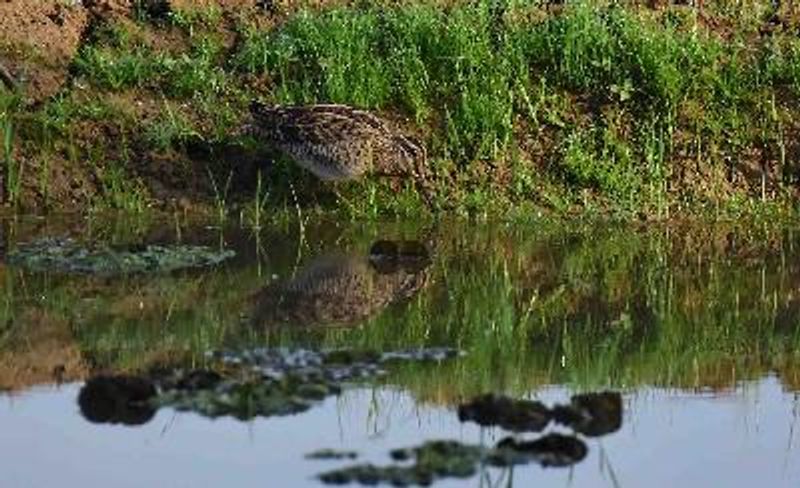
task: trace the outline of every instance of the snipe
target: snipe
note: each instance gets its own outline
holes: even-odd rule
[[[268,106],[258,102],[252,102],[250,109],[254,122],[250,129],[256,136],[288,155],[300,165],[324,181],[339,181],[352,180],[368,174],[372,175],[399,178],[412,178],[423,197],[430,203],[431,193],[428,178],[426,150],[420,141],[394,131],[383,121],[369,112],[344,105],[327,104],[298,106]]]
[[[256,294],[252,320],[254,326],[266,328],[284,326],[306,327],[327,326],[347,326],[358,325],[382,312],[391,304],[410,299],[429,284],[431,259],[426,245],[415,241],[398,241],[380,240],[373,245],[368,255],[348,253],[344,254],[333,253],[320,256],[306,264],[290,279],[272,282]]]

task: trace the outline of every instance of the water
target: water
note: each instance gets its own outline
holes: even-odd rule
[[[0,420],[4,486],[321,486],[317,474],[357,463],[390,464],[389,451],[435,439],[454,439],[469,444],[492,446],[509,433],[458,421],[457,406],[478,394],[493,391],[550,404],[565,403],[575,393],[611,390],[623,394],[621,429],[600,437],[579,436],[589,449],[586,457],[570,467],[542,467],[536,464],[504,468],[482,467],[468,480],[436,480],[435,486],[800,486],[798,370],[800,355],[798,233],[786,227],[704,225],[640,228],[588,225],[551,227],[443,224],[426,230],[403,224],[360,227],[333,223],[306,224],[302,234],[293,222],[254,234],[250,229],[195,226],[123,225],[117,230],[71,222],[20,221],[3,227],[10,251],[40,236],[81,236],[119,246],[146,243],[202,244],[236,250],[237,257],[215,268],[158,274],[102,277],[35,272],[18,267],[1,266],[0,347]],[[228,417],[213,419],[163,406],[139,426],[86,421],[76,401],[86,379],[101,373],[140,374],[155,368],[212,366],[207,349],[243,350],[266,346],[392,350],[446,346],[462,349],[464,357],[436,362],[407,362],[389,367],[387,376],[351,384],[299,414],[241,421]],[[378,262],[368,257],[369,248],[380,239],[398,242],[404,262]],[[310,460],[305,455],[322,447],[358,451],[357,460]],[[432,252],[423,259],[412,240],[423,242]],[[569,433],[571,429],[551,423],[545,431]]]

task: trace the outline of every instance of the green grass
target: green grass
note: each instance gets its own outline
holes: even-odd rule
[[[590,189],[627,208],[634,205],[662,208],[674,167],[688,164],[675,146],[677,130],[695,134],[693,152],[702,165],[718,166],[744,148],[762,144],[788,122],[786,113],[769,110],[768,102],[777,91],[796,86],[797,42],[766,44],[754,50],[743,41],[723,42],[712,34],[696,31],[696,18],[689,15],[647,17],[625,7],[599,7],[592,2],[574,2],[562,14],[531,22],[524,14],[524,6],[512,4],[500,13],[492,2],[474,2],[445,9],[427,4],[389,8],[334,9],[320,13],[303,12],[272,32],[248,31],[235,63],[246,72],[268,75],[275,82],[274,97],[284,103],[340,102],[381,110],[401,111],[418,125],[434,128],[427,137],[433,154],[456,163],[451,171],[462,173],[479,166],[508,164],[518,140],[545,126],[557,128],[556,174],[570,190]],[[464,203],[484,206],[479,192],[463,194]],[[548,106],[551,97],[578,103],[559,107]],[[527,120],[527,133],[520,130],[519,120]]]
[[[32,306],[69,322],[80,348],[98,367],[139,371],[157,364],[203,364],[207,349],[232,346],[291,345],[391,350],[428,346],[453,346],[468,352],[464,358],[437,366],[408,365],[387,380],[413,389],[421,397],[447,402],[489,390],[503,390],[521,394],[546,384],[566,384],[579,388],[633,388],[644,385],[684,388],[723,388],[776,371],[792,375],[798,365],[800,340],[793,287],[799,275],[794,265],[798,236],[793,230],[756,222],[735,226],[658,227],[645,231],[607,224],[576,224],[571,231],[547,222],[521,226],[446,226],[439,230],[429,286],[404,305],[391,306],[355,328],[286,329],[270,333],[249,326],[250,297],[275,275],[285,279],[301,271],[304,265],[322,252],[365,252],[376,238],[419,235],[412,227],[395,225],[360,228],[342,226],[338,231],[313,219],[306,224],[299,239],[297,222],[284,221],[285,229],[248,227],[238,238],[220,235],[219,239],[249,253],[257,245],[258,263],[251,260],[209,272],[120,279],[109,287],[87,286],[91,280],[8,271],[6,293],[0,296],[5,316],[24,318]],[[105,227],[94,225],[99,238],[116,240]],[[130,235],[129,225],[118,229]]]
[[[116,91],[132,88],[146,88],[162,92],[168,96],[181,99],[206,96],[222,92],[225,88],[225,74],[216,61],[222,56],[220,44],[211,36],[194,38],[189,51],[181,53],[167,53],[155,51],[142,45],[124,45],[120,47],[97,46],[91,45],[83,49],[75,63],[77,73],[90,79],[94,85],[107,90]]]
[[[663,217],[694,208],[741,208],[742,198],[791,207],[800,175],[794,140],[800,91],[800,43],[789,30],[762,33],[775,8],[765,2],[706,4],[702,11],[682,5],[652,11],[634,2],[577,1],[549,10],[540,2],[478,0],[445,5],[411,1],[392,6],[380,1],[308,10],[299,9],[275,22],[258,22],[242,11],[224,13],[218,8],[156,12],[141,4],[135,22],[100,24],[73,61],[74,85],[21,118],[18,133],[22,142],[80,160],[90,142],[75,135],[75,127],[85,123],[112,124],[118,117],[99,103],[87,103],[87,93],[117,94],[130,106],[121,132],[143,158],[172,154],[178,164],[197,164],[194,170],[205,173],[208,160],[195,161],[187,149],[191,145],[207,155],[232,144],[254,149],[259,145],[236,132],[253,97],[269,103],[345,103],[379,112],[404,131],[421,137],[427,146],[437,195],[435,207],[465,216],[533,211],[638,214]],[[337,190],[341,198],[330,198],[315,180],[279,161],[263,178],[271,207],[294,208],[295,202],[286,182],[290,181],[305,208],[339,209],[342,215],[356,219],[425,214],[423,199],[375,180]],[[249,205],[256,181],[232,189],[231,203]],[[124,166],[116,155],[106,158],[137,182],[137,169]],[[214,193],[207,184],[205,199],[213,207]]]
[[[148,143],[156,150],[161,151],[165,151],[171,148],[183,146],[192,139],[196,139],[201,137],[190,122],[183,113],[178,110],[166,101],[164,101],[162,113],[147,129],[144,135]]]
[[[515,45],[506,45],[497,50],[492,45],[490,19],[487,8],[482,4],[472,8],[464,7],[447,15],[432,7],[418,6],[401,9],[354,11],[336,10],[323,14],[301,13],[280,30],[273,33],[249,32],[237,59],[240,69],[256,73],[268,73],[276,79],[276,98],[283,103],[310,103],[322,101],[351,104],[368,108],[386,108],[392,106],[403,109],[419,123],[424,123],[434,113],[443,118],[444,128],[440,141],[431,141],[443,145],[446,154],[466,164],[470,159],[494,157],[504,148],[512,132],[513,78],[524,75],[513,62]]]
[[[10,203],[15,209],[19,202],[20,190],[24,174],[24,160],[15,158],[14,151],[14,143],[16,134],[15,117],[19,100],[14,94],[6,95],[0,92],[0,155],[2,155],[2,177],[0,183],[4,187],[0,189],[0,204]]]
[[[169,23],[185,30],[193,37],[196,29],[212,28],[218,25],[222,18],[222,11],[218,6],[212,5],[206,8],[186,9],[178,9],[170,11],[167,16]]]

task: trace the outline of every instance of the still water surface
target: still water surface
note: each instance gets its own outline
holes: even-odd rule
[[[87,231],[85,224],[18,223],[3,228],[9,251],[40,236],[69,235],[120,245],[195,243],[235,250],[238,256],[214,268],[173,273],[98,277],[3,266],[2,331],[0,418],[3,486],[321,486],[318,473],[358,463],[390,464],[389,450],[442,438],[491,447],[508,433],[458,421],[457,406],[476,395],[492,391],[551,404],[567,402],[574,393],[613,390],[623,394],[623,415],[620,429],[602,437],[583,438],[589,455],[570,467],[482,468],[468,480],[438,479],[435,486],[800,486],[800,460],[798,427],[800,375],[800,235],[787,228],[740,226],[666,226],[643,229],[580,225],[573,228],[455,225],[423,230],[399,224],[362,228],[327,223],[283,226],[258,233],[245,229],[129,227],[116,231]],[[139,425],[91,423],[82,416],[77,399],[85,380],[101,373],[141,374],[154,368],[207,366],[206,350],[242,350],[265,346],[390,350],[446,346],[464,351],[464,357],[390,367],[386,376],[352,384],[300,414],[239,421],[229,416],[213,419],[164,407]],[[403,264],[376,262],[368,252],[380,240],[389,240],[412,253],[431,250],[426,259]],[[310,460],[305,455],[322,447],[358,451],[358,460]],[[550,425],[545,431],[569,432],[566,428]]]

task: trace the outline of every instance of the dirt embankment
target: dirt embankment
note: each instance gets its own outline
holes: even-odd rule
[[[83,34],[89,23],[89,12],[86,8],[69,5],[61,1],[50,1],[32,2],[25,0],[7,0],[0,3],[0,38],[3,44],[0,59],[5,68],[18,85],[24,88],[25,94],[30,100],[39,101],[55,94],[66,80],[68,66],[79,48]]]
[[[72,335],[68,324],[64,319],[55,317],[37,309],[24,309],[16,321],[16,326],[22,331],[7,341],[0,353],[0,391],[17,391],[37,384],[83,380],[89,372],[89,367]]]
[[[193,111],[184,104],[174,106],[166,100],[158,87],[98,91],[75,79],[75,62],[83,48],[98,46],[97,31],[117,29],[134,33],[137,42],[155,52],[172,53],[187,49],[192,29],[181,29],[168,17],[173,13],[217,12],[225,19],[251,11],[268,12],[259,0],[143,0],[43,0],[36,2],[25,0],[0,0],[0,96],[16,91],[19,100],[11,105],[0,103],[0,130],[12,111],[16,111],[10,155],[0,155],[0,201],[19,210],[48,208],[84,209],[104,199],[103,206],[125,206],[138,198],[146,205],[188,205],[198,194],[211,195],[207,167],[208,147],[152,148],[146,131],[167,115],[182,119],[182,112]],[[231,22],[220,22],[217,34],[230,46],[237,34]],[[102,117],[87,116],[85,107],[97,102],[116,112]],[[192,141],[195,133],[188,126],[179,128],[174,125],[165,129]],[[203,120],[191,120],[192,125],[202,125]],[[234,148],[232,158],[241,152]],[[144,17],[150,22],[136,22]]]
[[[0,77],[6,85],[14,85],[20,88],[29,102],[39,102],[57,93],[67,80],[69,66],[76,55],[93,21],[105,21],[129,17],[133,11],[133,0],[41,0],[34,2],[27,0],[0,0]],[[198,9],[216,5],[224,9],[233,9],[253,6],[257,0],[234,0],[222,1],[200,0],[148,0],[140,3],[150,12],[168,12],[172,9]]]
[[[765,201],[793,204],[800,192],[800,118],[800,45],[797,41],[800,11],[785,2],[756,1],[752,9],[679,1],[601,2],[584,12],[556,2],[534,2],[494,16],[487,28],[469,10],[476,2],[424,1],[428,18],[411,8],[388,25],[383,13],[392,8],[403,11],[403,2],[356,2],[337,0],[0,0],[0,201],[16,210],[110,208],[121,209],[206,207],[251,199],[260,190],[275,206],[340,201],[320,190],[317,181],[288,164],[269,166],[265,191],[256,175],[277,154],[236,132],[246,119],[250,100],[338,102],[371,107],[407,131],[424,137],[441,206],[461,213],[540,209],[565,214],[607,209],[661,218],[698,209]],[[382,213],[416,214],[423,204],[398,195],[391,186],[377,184],[360,192],[357,185],[336,192],[358,213],[375,204]],[[496,56],[496,29],[508,29],[510,39],[526,39],[523,56]],[[316,10],[341,3],[352,6],[339,14],[294,15],[301,8]],[[487,38],[474,46],[455,35],[440,43],[441,38],[460,31]],[[583,46],[571,52],[576,62],[561,64],[577,31]],[[476,65],[465,69],[452,59],[469,59]],[[390,38],[411,46],[395,52]]]

